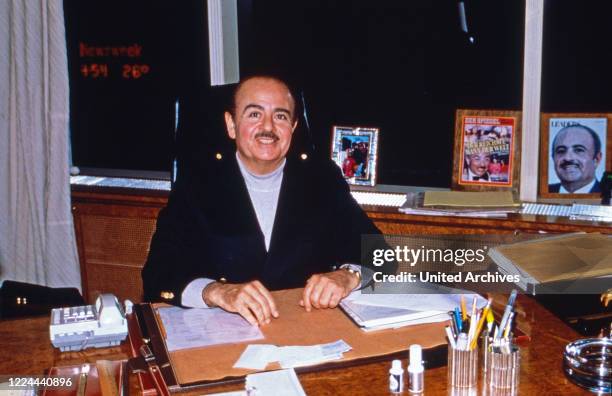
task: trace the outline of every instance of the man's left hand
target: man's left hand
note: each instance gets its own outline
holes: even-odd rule
[[[359,277],[349,271],[343,270],[339,270],[325,273],[312,275],[309,279],[304,289],[303,296],[300,305],[305,307],[306,311],[310,312],[312,307],[319,308],[335,308],[343,298],[347,296],[359,283]]]

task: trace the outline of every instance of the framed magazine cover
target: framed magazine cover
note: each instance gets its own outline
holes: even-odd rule
[[[373,128],[334,126],[332,138],[332,149],[331,158],[340,168],[344,177],[349,184],[373,186],[376,184],[377,152],[379,128]]]
[[[539,196],[545,198],[567,198],[572,199],[601,197],[601,182],[604,172],[612,168],[612,114],[604,113],[541,113],[540,148]]]
[[[520,139],[521,113],[517,111],[473,110],[458,109],[456,113],[455,126],[455,136],[453,160],[452,189],[468,191],[499,190],[518,190],[520,173]]]

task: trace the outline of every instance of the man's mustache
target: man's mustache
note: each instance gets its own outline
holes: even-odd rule
[[[573,166],[580,167],[580,165],[578,162],[570,160],[564,160],[560,165],[561,168],[564,168],[568,166]]]
[[[254,137],[256,139],[262,138],[273,139],[276,141],[280,140],[279,139],[279,137],[274,133],[270,131],[262,131],[255,134]]]

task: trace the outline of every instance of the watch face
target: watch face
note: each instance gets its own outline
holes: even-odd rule
[[[352,268],[348,267],[344,267],[343,269],[356,276],[360,279],[361,279],[361,273],[358,271]]]

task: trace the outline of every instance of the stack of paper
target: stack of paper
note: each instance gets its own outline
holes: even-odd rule
[[[358,291],[354,292],[342,301],[340,305],[346,314],[350,317],[365,331],[379,330],[389,328],[397,328],[410,325],[445,321],[449,319],[448,313],[460,304],[460,296],[463,295],[469,299],[477,295],[477,305],[480,308],[485,306],[487,301],[482,297],[475,294],[463,293],[459,290],[448,289],[439,285],[414,287],[410,294],[386,294],[382,293],[370,294],[365,294]]]
[[[515,201],[511,191],[489,191],[475,192],[453,191],[427,191],[424,195],[424,206],[429,207],[446,207],[469,208],[511,207],[521,206]]]
[[[368,331],[379,330],[389,328],[397,328],[409,325],[444,321],[449,319],[448,313],[440,311],[424,311],[418,310],[360,304],[354,301],[349,300],[341,302],[341,307],[347,315],[353,319],[364,331]]]
[[[434,216],[457,216],[480,217],[507,217],[507,214],[520,211],[520,203],[515,202],[511,191],[491,192],[470,192],[448,191],[426,191],[428,192],[410,193],[406,193],[406,202],[399,209],[401,213]]]
[[[303,366],[314,365],[328,361],[342,359],[343,353],[348,351],[352,348],[342,340],[338,341],[326,344],[307,346],[289,346],[279,347],[274,345],[264,344],[253,344],[248,346],[234,365],[234,368],[240,368],[260,370],[265,369],[268,363],[279,362],[280,366],[284,368],[290,368]]]

